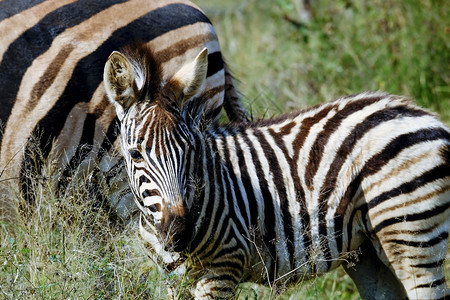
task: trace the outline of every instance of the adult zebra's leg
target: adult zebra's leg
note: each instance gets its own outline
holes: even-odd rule
[[[363,300],[374,299],[393,299],[406,299],[407,297],[402,285],[398,280],[393,273],[378,257],[372,245],[369,241],[365,241],[360,248],[361,253],[356,260],[351,266],[343,265],[346,272],[352,279],[355,283]]]

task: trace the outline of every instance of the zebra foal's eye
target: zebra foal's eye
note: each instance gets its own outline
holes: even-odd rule
[[[143,160],[143,158],[141,154],[138,150],[134,149],[130,149],[132,150],[129,150],[129,153],[131,157],[133,160],[138,162]]]

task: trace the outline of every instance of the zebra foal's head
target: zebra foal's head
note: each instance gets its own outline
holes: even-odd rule
[[[124,49],[123,53],[113,52],[105,65],[104,76],[105,89],[110,100],[115,106],[121,125],[121,146],[126,162],[131,187],[145,221],[155,226],[168,248],[178,251],[185,249],[192,234],[192,224],[188,214],[185,196],[187,185],[186,163],[190,158],[194,145],[193,138],[184,117],[183,105],[201,90],[207,71],[207,49],[205,48],[192,62],[182,66],[167,83],[162,80],[161,66],[147,46],[139,45]]]

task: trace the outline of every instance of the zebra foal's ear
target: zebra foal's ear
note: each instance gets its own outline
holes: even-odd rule
[[[205,47],[197,56],[194,61],[186,64],[178,71],[173,76],[165,86],[163,91],[172,96],[174,101],[176,101],[177,105],[180,107],[198,93],[202,88],[206,77],[208,66],[208,51]]]
[[[115,105],[119,118],[123,115],[124,111],[130,107],[136,100],[138,90],[131,65],[128,59],[122,54],[120,52],[114,51],[109,57],[105,65],[104,72],[104,84],[108,98]]]

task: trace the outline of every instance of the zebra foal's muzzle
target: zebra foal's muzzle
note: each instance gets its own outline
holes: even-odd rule
[[[182,202],[176,201],[178,202],[170,205],[164,205],[161,222],[157,227],[159,231],[164,242],[165,250],[169,251],[174,251],[179,252],[184,250],[187,248],[192,236],[193,230],[193,225],[189,215],[187,212],[187,209]]]

